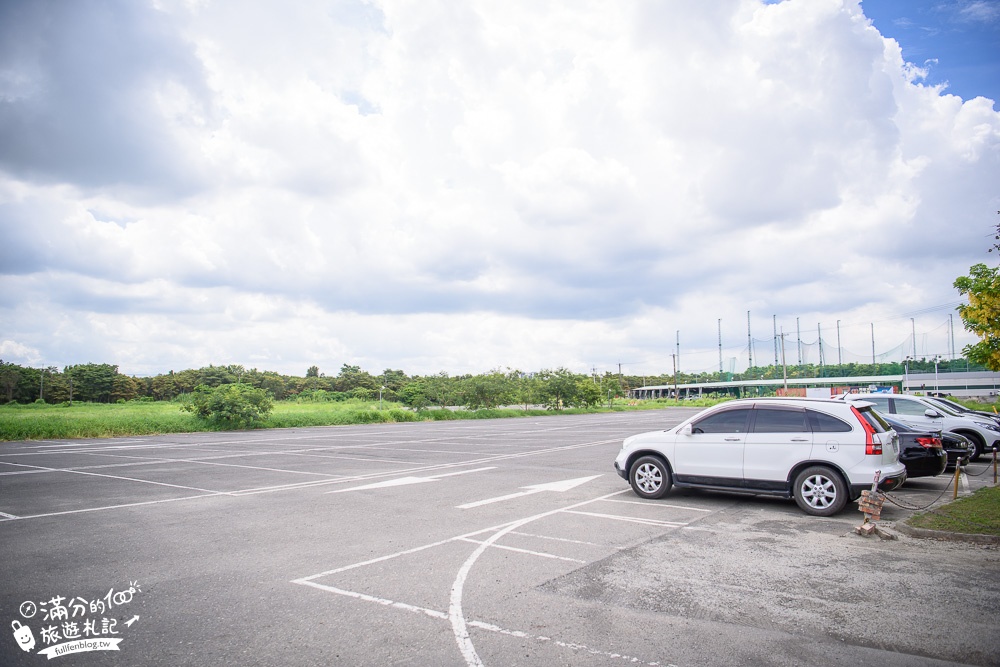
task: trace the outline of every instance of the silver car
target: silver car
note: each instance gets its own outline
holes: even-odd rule
[[[971,441],[974,450],[970,452],[969,460],[975,461],[985,452],[1000,445],[1000,424],[989,418],[975,415],[960,415],[951,411],[945,406],[922,397],[902,394],[847,394],[842,397],[848,401],[862,401],[874,404],[879,411],[891,415],[913,427],[922,429],[953,432],[966,437]]]
[[[830,516],[842,510],[849,500],[858,499],[862,490],[871,488],[878,471],[880,490],[894,490],[906,480],[905,466],[899,462],[898,436],[868,404],[825,399],[776,398],[735,400],[709,408],[672,429],[641,434],[626,438],[613,466],[621,477],[628,480],[637,496],[653,499],[663,497],[674,486],[793,498],[801,509],[811,515]]]

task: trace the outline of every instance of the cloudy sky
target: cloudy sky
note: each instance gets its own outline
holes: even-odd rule
[[[809,346],[822,334],[830,363],[839,333],[844,361],[885,355],[950,353],[949,317],[960,300],[951,283],[974,263],[997,261],[988,251],[1000,208],[999,5],[996,1],[712,0],[525,1],[303,0],[288,3],[202,0],[9,0],[0,4],[0,359],[29,366],[111,362],[138,376],[229,362],[301,376],[313,364],[332,375],[346,362],[374,372],[396,367],[410,374],[484,372],[496,367],[618,370],[636,374],[670,372],[679,337],[682,371],[718,369],[720,331],[726,365],[772,360],[774,327]],[[954,315],[957,350],[973,340]]]

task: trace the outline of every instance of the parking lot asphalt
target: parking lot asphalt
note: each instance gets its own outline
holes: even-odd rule
[[[624,436],[672,426],[696,410],[676,409],[629,413],[179,435],[119,439],[0,443],[0,622],[0,665],[116,665],[664,665],[998,665],[999,552],[995,546],[920,539],[901,534],[892,542],[853,534],[863,517],[853,504],[837,517],[822,519],[803,515],[792,501],[678,490],[659,501],[641,501],[611,467]],[[943,501],[950,477],[911,480],[892,496],[910,508]],[[889,531],[912,511],[889,503],[879,523]],[[963,477],[962,495],[992,481],[991,474]]]

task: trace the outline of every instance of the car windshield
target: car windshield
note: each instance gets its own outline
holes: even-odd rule
[[[923,403],[928,406],[938,410],[948,416],[956,417],[961,415],[951,408],[939,402],[928,399]]]
[[[974,411],[966,407],[949,400],[940,398],[933,399],[935,404],[941,406],[945,409],[959,416],[965,416],[969,413],[973,413]]]

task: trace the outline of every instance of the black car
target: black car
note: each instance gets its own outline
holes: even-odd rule
[[[904,464],[908,478],[935,476],[944,472],[948,464],[948,455],[944,449],[940,432],[917,430],[890,416],[880,412],[879,415],[898,433],[900,446],[899,461]]]
[[[948,431],[941,433],[942,444],[948,457],[948,467],[953,469],[958,461],[962,461],[962,465],[968,463],[973,449],[973,445],[965,436]]]

